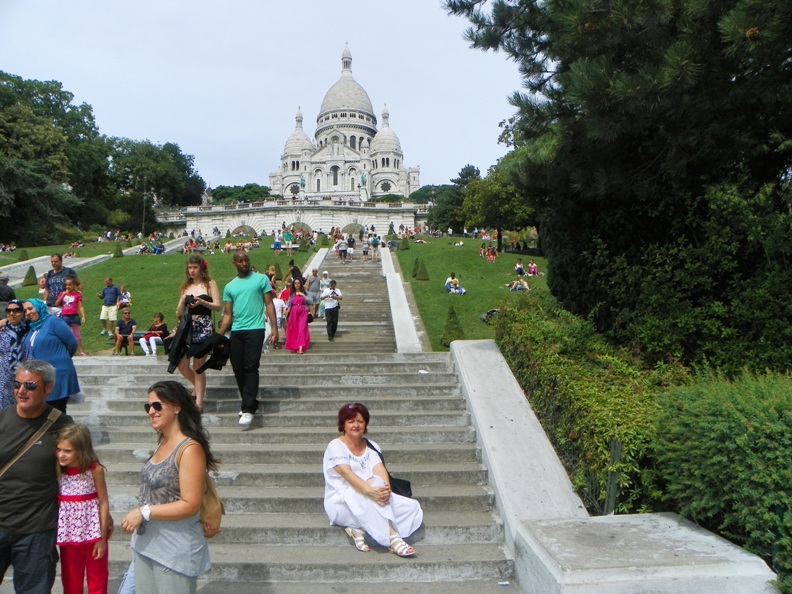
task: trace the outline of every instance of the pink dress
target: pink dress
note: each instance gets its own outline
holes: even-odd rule
[[[308,312],[306,308],[306,300],[304,296],[300,294],[296,294],[291,299],[291,304],[286,331],[286,338],[284,346],[286,350],[298,351],[301,347],[304,352],[310,347],[310,333],[308,323]]]
[[[99,505],[98,497],[92,474],[92,470],[97,466],[95,462],[85,473],[73,468],[67,468],[59,481],[59,507],[57,537],[57,545],[63,545],[89,543],[99,541],[101,536]]]

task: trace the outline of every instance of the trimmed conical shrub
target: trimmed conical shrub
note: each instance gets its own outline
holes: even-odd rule
[[[29,266],[21,286],[32,286],[38,284],[37,276],[33,266]]]
[[[226,232],[225,236],[227,239],[232,237],[230,230],[229,228]]]
[[[430,280],[429,277],[428,272],[424,263],[422,259],[421,261],[420,259],[417,271],[415,275],[416,280],[426,281]]]
[[[440,340],[442,346],[446,347],[450,347],[451,341],[464,339],[464,333],[460,322],[452,305],[449,309],[443,333]]]
[[[19,251],[18,260],[20,262],[25,261],[29,259],[29,257],[28,253],[26,249],[23,249]]]
[[[168,236],[169,239],[171,240],[175,239],[175,237],[173,232],[171,232]]]
[[[409,250],[410,248],[410,240],[406,236],[401,239],[399,246],[399,250],[402,251]]]
[[[326,234],[323,233],[319,235],[318,242],[317,242],[320,247],[329,247],[329,242],[328,238]]]
[[[275,279],[279,279],[283,278],[283,274],[280,266],[278,262],[274,263],[275,269]]]
[[[124,256],[123,251],[121,247],[120,242],[116,242],[114,251],[113,256],[113,258],[119,258]]]
[[[414,261],[413,267],[411,275],[414,279],[416,277],[420,266],[421,261],[420,258],[416,258]]]
[[[298,251],[307,252],[308,250],[308,244],[307,240],[303,239],[299,241],[298,247]]]

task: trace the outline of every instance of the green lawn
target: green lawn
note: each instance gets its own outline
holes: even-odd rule
[[[514,265],[519,256],[525,265],[532,256],[542,272],[546,269],[545,260],[526,254],[499,254],[495,263],[489,263],[477,253],[482,242],[468,239],[463,247],[454,247],[453,242],[446,238],[431,239],[425,244],[411,243],[410,250],[396,252],[405,279],[410,283],[433,350],[444,350],[440,342],[449,307],[453,305],[464,330],[466,339],[494,338],[494,329],[480,320],[480,315],[490,309],[495,308],[504,300],[521,298],[526,293],[509,291],[504,285],[515,278]],[[101,302],[95,295],[103,289],[105,277],[111,276],[118,287],[125,283],[132,295],[132,315],[141,331],[148,328],[155,312],[163,312],[169,328],[173,326],[180,285],[184,278],[186,256],[176,254],[163,256],[137,255],[114,258],[80,271],[87,321],[82,330],[84,350],[90,354],[111,349],[106,337],[99,335]],[[230,255],[218,252],[207,256],[210,272],[221,288],[236,275]],[[270,251],[271,238],[263,238],[262,247],[251,252],[252,263],[260,272],[277,261],[283,274],[287,271],[289,258],[284,253],[279,259]],[[443,283],[453,270],[468,293],[463,296],[446,294]],[[106,253],[114,248],[113,243],[93,243],[80,250],[81,257]],[[430,281],[416,281],[411,275],[416,257],[424,260]],[[51,254],[61,249],[55,246],[27,248],[30,256]],[[37,287],[22,287],[16,291],[19,298],[38,297]],[[293,257],[302,269],[312,253],[300,252]],[[545,277],[528,279],[533,287],[546,289]]]
[[[41,246],[22,248],[18,248],[16,252],[4,252],[0,253],[0,266],[4,266],[10,264],[18,262],[21,250],[26,250],[30,259],[42,256],[48,256],[54,253],[64,253],[70,251],[74,251],[77,257],[91,257],[104,254],[112,254],[115,248],[115,242],[95,242],[87,243],[81,248],[72,248],[66,245],[48,246]],[[126,249],[127,243],[121,243],[122,249]],[[65,263],[68,267],[68,258]]]
[[[465,339],[485,339],[494,338],[494,329],[480,320],[480,315],[490,309],[496,308],[505,300],[518,299],[526,294],[522,292],[511,292],[503,285],[515,279],[514,266],[518,258],[522,258],[524,265],[533,257],[541,272],[546,271],[546,262],[541,258],[527,254],[500,254],[493,264],[478,255],[482,240],[464,239],[464,246],[456,247],[452,244],[459,238],[429,238],[426,244],[411,243],[409,250],[396,252],[404,278],[410,282],[425,327],[430,338],[433,350],[446,350],[439,344],[449,307],[453,306],[465,333]],[[455,273],[461,284],[468,292],[464,295],[454,295],[446,293],[444,284],[451,271]],[[430,281],[420,281],[411,277],[415,258],[420,258],[426,266]],[[530,286],[546,290],[546,276],[527,279]]]
[[[79,271],[83,289],[86,323],[81,329],[84,350],[89,354],[112,348],[106,336],[100,336],[101,324],[99,320],[101,301],[95,295],[104,288],[104,279],[109,275],[117,286],[125,284],[132,295],[132,317],[136,320],[139,330],[146,330],[151,325],[154,312],[164,312],[166,323],[170,329],[175,322],[175,313],[181,284],[184,280],[186,256],[179,254],[158,256],[148,255],[136,255],[114,258]],[[225,284],[237,274],[232,262],[232,254],[217,253],[207,256],[210,274],[218,283],[221,293]],[[251,263],[262,273],[269,264],[274,264],[277,260],[283,274],[288,268],[289,257],[284,253],[278,258],[270,251],[271,240],[262,242],[262,247],[251,251]],[[20,299],[39,297],[36,287],[21,287],[15,291]],[[312,254],[305,252],[294,253],[295,263],[302,268]],[[30,249],[43,249],[45,253],[53,253],[57,249],[51,247]],[[112,246],[111,242],[100,246]],[[219,323],[218,313],[215,321]]]

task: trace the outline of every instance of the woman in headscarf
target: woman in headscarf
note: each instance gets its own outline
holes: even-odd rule
[[[8,302],[5,310],[7,323],[0,329],[0,410],[15,403],[13,392],[13,382],[18,363],[25,361],[24,337],[28,330],[28,325],[23,315],[23,302],[15,299]]]
[[[26,359],[37,359],[46,361],[56,368],[56,380],[54,388],[47,398],[49,404],[65,413],[69,397],[76,397],[77,402],[82,402],[85,398],[80,388],[75,367],[71,359],[77,350],[77,341],[68,325],[62,319],[49,315],[45,302],[38,299],[29,299],[24,302],[24,313],[29,325],[29,330],[24,339]]]

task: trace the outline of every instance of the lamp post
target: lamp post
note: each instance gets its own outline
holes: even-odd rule
[[[145,238],[145,212],[146,208],[145,199],[145,188],[146,188],[145,184],[146,180],[144,175],[143,179],[142,202],[142,211],[141,234],[141,239]]]

